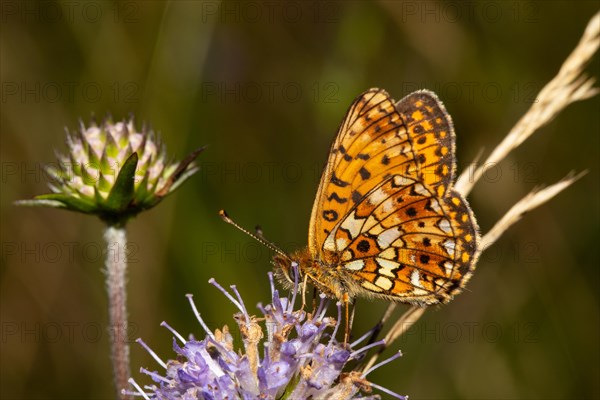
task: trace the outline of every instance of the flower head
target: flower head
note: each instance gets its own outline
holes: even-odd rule
[[[175,335],[173,347],[177,355],[176,359],[163,362],[141,339],[137,340],[166,371],[162,374],[142,368],[141,371],[151,377],[155,384],[146,386],[142,389],[134,380],[129,379],[137,391],[125,393],[141,396],[147,399],[280,399],[323,399],[327,398],[346,399],[374,399],[380,396],[370,394],[373,387],[399,399],[405,398],[367,380],[366,375],[379,366],[399,357],[400,353],[364,372],[343,370],[350,361],[361,359],[369,349],[382,344],[378,342],[354,349],[367,335],[350,345],[345,345],[334,339],[340,326],[341,306],[338,302],[338,319],[326,315],[329,300],[322,296],[318,307],[311,314],[303,310],[293,310],[298,291],[297,283],[288,297],[281,297],[274,288],[272,274],[270,274],[272,293],[271,304],[258,306],[263,316],[258,318],[249,314],[236,287],[232,286],[233,296],[212,279],[211,283],[224,293],[238,308],[235,318],[243,343],[243,349],[235,349],[233,337],[227,326],[220,330],[211,331],[203,321],[190,295],[188,297],[198,320],[207,334],[203,340],[186,340],[163,321],[163,325]]]
[[[196,150],[179,163],[168,161],[165,147],[155,133],[144,126],[141,131],[136,130],[133,118],[114,123],[109,116],[99,125],[93,119],[87,127],[82,122],[79,131],[67,133],[68,154],[57,154],[58,163],[45,169],[54,181],[48,185],[53,193],[37,196],[32,200],[16,202],[23,205],[43,205],[64,208],[85,213],[94,214],[109,222],[119,222],[155,205],[198,170],[192,163],[203,148]]]

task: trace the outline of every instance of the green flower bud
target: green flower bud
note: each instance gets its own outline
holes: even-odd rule
[[[79,131],[67,133],[68,154],[57,154],[58,164],[45,169],[54,180],[48,185],[53,193],[37,196],[32,200],[17,201],[18,205],[45,206],[58,207],[89,214],[95,214],[110,224],[123,223],[129,218],[157,204],[199,169],[192,163],[204,148],[197,149],[179,163],[168,160],[165,147],[156,134],[144,126],[140,132],[136,131],[133,118],[115,123],[108,117],[99,125],[93,120],[87,128],[82,122]]]

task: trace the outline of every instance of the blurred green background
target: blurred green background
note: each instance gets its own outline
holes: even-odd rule
[[[158,324],[165,319],[182,334],[202,334],[184,295],[191,292],[210,327],[231,324],[234,307],[206,281],[213,276],[223,285],[236,284],[250,308],[259,301],[267,301],[270,252],[219,219],[216,212],[223,207],[241,224],[251,229],[259,223],[268,238],[290,251],[306,244],[308,221],[321,170],[337,127],[354,97],[369,87],[383,87],[397,99],[420,87],[437,91],[455,121],[460,171],[484,148],[486,156],[533,102],[538,91],[557,72],[598,7],[598,1],[504,2],[331,1],[317,2],[36,2],[2,1],[1,44],[2,99],[1,103],[2,225],[1,304],[2,336],[0,396],[4,399],[109,398],[113,395],[106,328],[107,315],[102,268],[102,224],[93,218],[57,210],[17,208],[11,202],[48,192],[42,166],[55,160],[53,150],[64,151],[64,127],[76,128],[79,120],[110,112],[117,119],[133,113],[139,123],[146,120],[161,134],[172,157],[180,158],[199,145],[210,145],[198,160],[203,169],[173,196],[129,224],[129,240],[134,245],[129,275],[129,299],[132,339],[142,337],[164,360],[172,356],[171,334]],[[370,376],[375,382],[416,399],[559,399],[600,397],[599,308],[599,97],[572,105],[483,178],[469,200],[485,233],[511,205],[535,187],[561,179],[570,171],[589,170],[587,175],[555,199],[526,216],[483,256],[467,291],[447,306],[433,308],[396,346],[405,356]],[[360,300],[357,309],[356,334],[370,328],[386,303]],[[139,383],[150,382],[137,372],[142,365],[156,371],[160,368],[141,347],[132,344],[132,368]],[[598,77],[597,56],[587,70]]]

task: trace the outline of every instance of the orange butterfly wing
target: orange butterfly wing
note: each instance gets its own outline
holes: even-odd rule
[[[407,127],[413,150],[419,169],[419,176],[425,184],[432,188],[437,196],[443,197],[454,182],[455,176],[455,135],[452,121],[444,106],[432,91],[422,90],[410,94],[396,103],[396,107]]]
[[[309,231],[309,250],[313,256],[322,256],[322,246],[324,241],[335,226],[346,213],[359,202],[366,193],[382,180],[386,174],[400,174],[410,177],[417,176],[417,165],[408,136],[407,127],[396,109],[393,101],[384,90],[371,89],[356,98],[346,114],[330,151],[329,158],[322,176],[312,212]]]
[[[361,292],[402,301],[429,303],[446,301],[465,284],[471,274],[478,237],[476,222],[466,201],[452,189],[455,168],[453,127],[449,116],[435,95],[427,91],[414,92],[396,104],[384,90],[370,89],[355,100],[342,123],[331,149],[329,159],[322,177],[313,209],[309,231],[309,251],[313,259],[321,260],[325,265],[342,265],[341,277],[356,295]]]

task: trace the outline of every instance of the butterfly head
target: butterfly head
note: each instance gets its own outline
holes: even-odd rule
[[[283,253],[276,253],[273,258],[274,274],[278,281],[287,287],[290,287],[309,278],[313,282],[315,279],[315,271],[314,262],[311,258],[309,252],[306,250],[297,251],[290,255]]]
[[[287,288],[292,288],[295,284],[309,282],[320,292],[331,298],[335,298],[342,299],[344,293],[348,293],[348,289],[341,278],[336,272],[336,268],[325,264],[321,261],[313,258],[307,247],[290,255],[282,254],[276,254],[273,259],[274,270],[274,274],[278,281]]]

